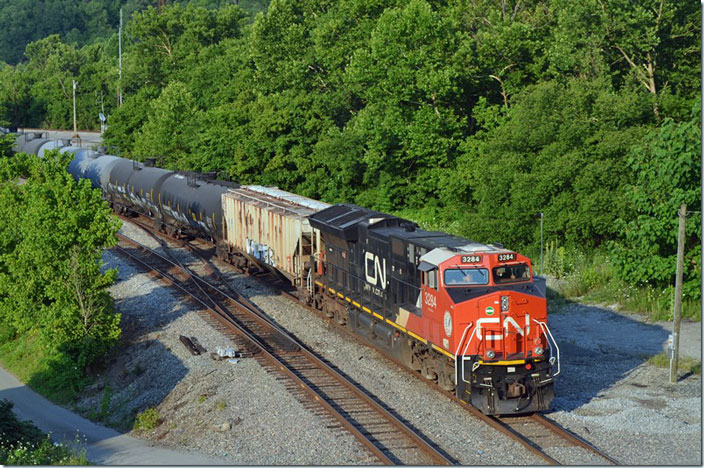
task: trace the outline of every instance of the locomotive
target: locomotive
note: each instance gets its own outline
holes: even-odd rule
[[[488,415],[508,415],[534,412],[548,409],[554,396],[554,379],[560,372],[559,349],[548,327],[544,280],[534,277],[530,259],[499,244],[487,245],[445,233],[423,230],[409,220],[350,204],[331,205],[274,188],[220,181],[211,174],[170,171],[156,167],[149,161],[139,162],[72,145],[69,141],[49,140],[41,134],[20,135],[14,150],[39,155],[50,149],[73,153],[68,170],[75,178],[89,179],[116,212],[139,214],[151,218],[155,228],[172,235],[189,235],[213,242],[218,257],[241,268],[267,270],[289,281],[297,290],[299,301],[314,307],[380,350]]]

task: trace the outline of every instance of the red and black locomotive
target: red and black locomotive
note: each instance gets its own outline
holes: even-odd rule
[[[365,339],[373,343],[427,378],[488,414],[513,414],[547,409],[553,397],[553,377],[559,372],[558,351],[546,324],[546,304],[544,284],[534,281],[529,258],[497,246],[489,246],[444,233],[421,230],[413,222],[352,205],[339,204],[309,216],[310,224],[320,232],[325,247],[315,262],[315,305]]]

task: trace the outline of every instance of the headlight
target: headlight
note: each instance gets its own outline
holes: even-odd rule
[[[488,350],[486,353],[487,358],[492,359],[494,358],[496,354],[495,353],[493,350]]]
[[[509,296],[501,296],[501,311],[503,312],[508,311],[509,307]]]
[[[539,346],[534,348],[534,353],[537,355],[542,355],[544,351],[542,347]]]

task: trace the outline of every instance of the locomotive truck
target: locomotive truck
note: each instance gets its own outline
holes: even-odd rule
[[[274,188],[216,180],[212,174],[170,171],[139,162],[72,145],[69,141],[49,140],[41,134],[24,134],[19,136],[14,150],[42,156],[45,150],[54,149],[73,154],[67,170],[76,178],[89,179],[116,212],[137,214],[151,218],[155,228],[171,235],[195,236],[214,243],[218,257],[239,267],[272,271],[295,287],[300,301],[317,309],[380,350],[485,413],[495,415],[529,413],[548,409],[554,396],[554,377],[560,373],[559,349],[548,327],[544,280],[534,277],[530,259],[498,244],[488,245],[445,233],[422,230],[412,221],[350,204],[331,205]]]

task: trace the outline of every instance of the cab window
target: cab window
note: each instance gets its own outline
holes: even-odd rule
[[[428,271],[423,272],[423,284],[424,284],[436,290],[438,289],[438,269],[433,269]]]
[[[522,282],[529,281],[530,279],[530,270],[527,264],[521,263],[520,264],[499,266],[493,269],[493,277],[494,283],[499,284]]]
[[[446,286],[475,285],[483,285],[488,284],[489,280],[488,270],[484,268],[463,268],[461,269],[447,269],[444,273],[444,282]]]

